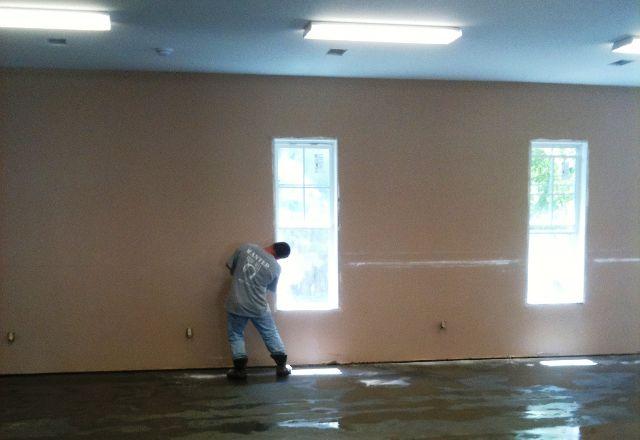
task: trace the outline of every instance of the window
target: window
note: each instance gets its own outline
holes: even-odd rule
[[[585,232],[587,173],[587,146],[586,142],[564,141],[532,141],[530,151],[528,261],[527,284],[527,303],[532,304],[549,304],[580,303],[584,302]]]
[[[276,240],[288,242],[292,247],[291,255],[286,259],[281,260],[282,272],[278,285],[277,306],[278,310],[325,310],[338,308],[337,201],[337,190],[336,141],[323,139],[274,139],[274,173]]]

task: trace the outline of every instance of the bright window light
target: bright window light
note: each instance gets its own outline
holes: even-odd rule
[[[640,38],[636,37],[629,37],[615,42],[613,46],[612,51],[616,53],[633,54],[640,54]]]
[[[71,10],[50,10],[19,8],[0,8],[0,27],[7,28],[52,29],[65,30],[106,31],[111,30],[111,23],[109,14],[97,12],[79,11]]]
[[[337,368],[310,368],[306,369],[295,369],[292,371],[292,375],[297,376],[315,376],[336,375],[340,375],[343,373]]]
[[[556,360],[540,361],[541,365],[554,367],[559,366],[592,366],[598,364],[588,359],[570,359],[568,360]]]
[[[528,262],[527,273],[527,304],[568,304],[584,302],[585,266],[585,224],[587,200],[587,142],[569,141],[540,141],[532,141],[530,152]]]
[[[391,43],[420,44],[448,44],[456,40],[463,34],[459,28],[428,26],[361,23],[317,22],[310,22],[305,30],[304,39],[310,39]]]
[[[276,306],[278,310],[329,310],[338,308],[338,266],[337,189],[337,140],[325,139],[274,139],[274,196],[276,236],[277,241],[285,241],[291,245],[291,253],[288,258],[280,260],[282,271],[278,285]]]

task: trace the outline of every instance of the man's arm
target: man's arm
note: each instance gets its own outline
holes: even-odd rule
[[[277,288],[278,278],[280,277],[276,276],[272,282],[267,286],[267,291],[271,292],[271,293],[275,294]]]
[[[226,263],[226,266],[229,270],[231,275],[232,274],[233,275],[237,262],[239,254],[239,250],[236,250],[232,256],[228,259]]]

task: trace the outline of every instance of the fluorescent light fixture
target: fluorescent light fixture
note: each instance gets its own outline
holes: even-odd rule
[[[362,23],[320,22],[310,22],[305,29],[304,38],[309,39],[389,43],[422,44],[448,44],[459,38],[463,34],[459,28],[429,26]]]
[[[0,27],[10,28],[46,29],[69,30],[98,31],[109,31],[111,28],[110,16],[106,13],[70,10],[51,10],[20,8],[0,8]]]
[[[320,368],[316,369],[313,368],[309,369],[295,369],[292,371],[292,375],[297,376],[306,376],[327,375],[340,375],[343,373],[337,368]]]
[[[588,359],[570,359],[568,360],[558,360],[540,361],[541,365],[554,367],[555,366],[592,366],[598,364]]]
[[[616,53],[635,54],[640,54],[640,38],[636,37],[629,37],[615,42],[613,46],[612,51]]]

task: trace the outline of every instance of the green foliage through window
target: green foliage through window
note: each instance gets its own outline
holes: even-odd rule
[[[574,148],[556,148],[542,147],[533,149],[531,158],[530,171],[530,225],[542,228],[551,228],[560,227],[569,228],[574,226],[575,222],[576,159],[576,152]]]

